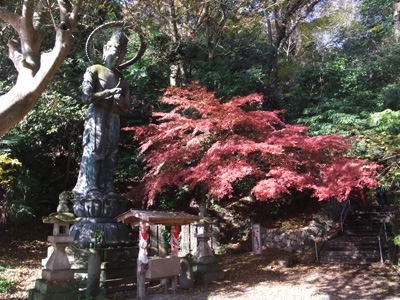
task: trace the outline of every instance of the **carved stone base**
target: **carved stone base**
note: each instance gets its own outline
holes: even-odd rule
[[[96,248],[103,248],[123,246],[124,247],[131,246],[134,242],[130,239],[128,230],[125,224],[119,223],[113,219],[109,218],[82,218],[81,222],[72,226],[70,230],[70,234],[81,248],[89,248],[91,243],[93,243],[93,237],[95,232],[98,231],[104,232],[104,234],[97,242]]]
[[[69,235],[72,236],[80,248],[89,248],[91,244],[95,243],[94,238],[95,232],[100,233],[102,236],[96,240],[96,248],[105,248],[122,246],[124,247],[132,245],[132,241],[129,237],[128,230],[125,224],[118,223],[114,218],[127,210],[127,202],[124,197],[114,194],[113,195],[97,193],[99,194],[84,195],[76,194],[74,199],[72,201],[74,204],[74,212],[77,216],[82,218],[80,223],[75,224],[71,227]]]
[[[28,300],[62,300],[81,299],[79,295],[79,284],[71,279],[69,282],[63,281],[65,282],[60,282],[54,283],[44,279],[37,279],[35,284],[35,288],[28,291]]]

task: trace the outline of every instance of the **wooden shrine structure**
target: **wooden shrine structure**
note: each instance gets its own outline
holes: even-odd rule
[[[137,269],[137,298],[142,300],[145,296],[145,281],[155,280],[167,278],[172,278],[172,289],[175,294],[177,287],[177,279],[180,273],[180,259],[178,256],[179,246],[179,226],[188,224],[200,221],[201,217],[195,216],[184,212],[145,210],[132,209],[116,217],[117,221],[134,226],[139,226],[140,233],[139,236],[139,251]],[[147,249],[149,245],[147,241],[148,237],[147,232],[150,225],[162,225],[171,226],[171,257],[148,257],[147,253]]]

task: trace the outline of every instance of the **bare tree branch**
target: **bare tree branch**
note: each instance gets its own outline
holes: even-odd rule
[[[83,1],[82,0],[78,0],[75,5],[75,6],[72,11],[70,15],[70,21],[72,25],[72,27],[74,30],[78,22],[78,14],[79,12]]]
[[[59,0],[60,15],[61,23],[57,30],[54,48],[51,52],[40,55],[40,48],[43,37],[39,26],[35,28],[32,22],[37,22],[41,18],[40,14],[46,11],[39,8],[34,14],[32,5],[34,1],[30,0],[24,0],[23,5],[22,17],[16,15],[0,11],[0,18],[7,21],[18,32],[20,39],[20,43],[13,41],[9,42],[10,55],[19,73],[17,81],[13,88],[6,94],[0,97],[0,136],[4,135],[8,130],[16,124],[32,109],[66,57],[69,53],[71,48],[71,39],[72,33],[78,22],[78,13],[82,4],[83,0],[77,0],[73,9],[69,1],[65,0]]]
[[[68,30],[70,27],[71,23],[69,17],[69,15],[71,12],[72,7],[70,2],[67,0],[58,0],[60,15],[60,21],[61,19],[60,28],[62,28],[64,30]]]
[[[7,45],[9,49],[9,58],[12,60],[15,67],[18,73],[20,72],[21,65],[20,67],[20,65],[23,59],[24,59],[22,54],[19,42],[18,42],[15,40],[9,40]]]
[[[19,32],[20,28],[20,22],[21,16],[18,15],[13,13],[6,12],[2,10],[0,10],[0,18],[9,24],[18,32]]]

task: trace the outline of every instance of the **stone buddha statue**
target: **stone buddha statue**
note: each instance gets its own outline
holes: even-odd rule
[[[125,211],[127,207],[125,198],[116,193],[113,186],[113,177],[116,154],[118,149],[120,126],[120,113],[129,113],[131,105],[131,98],[128,83],[118,69],[127,51],[128,39],[121,28],[117,28],[103,47],[103,64],[95,64],[87,68],[84,77],[82,86],[82,101],[89,105],[86,116],[83,137],[83,152],[78,179],[76,185],[73,190],[74,194],[74,213],[83,219],[80,223],[72,226],[70,233],[82,248],[87,248],[91,243],[95,232],[103,232],[102,239],[99,243],[99,247],[105,247],[125,245],[131,242],[125,225],[116,222],[114,218]]]

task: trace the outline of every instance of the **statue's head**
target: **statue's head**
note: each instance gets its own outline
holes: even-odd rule
[[[104,45],[103,50],[103,61],[106,66],[110,68],[116,67],[121,64],[125,56],[127,51],[128,39],[123,32],[122,28],[117,28],[113,33],[113,34],[109,41]]]

